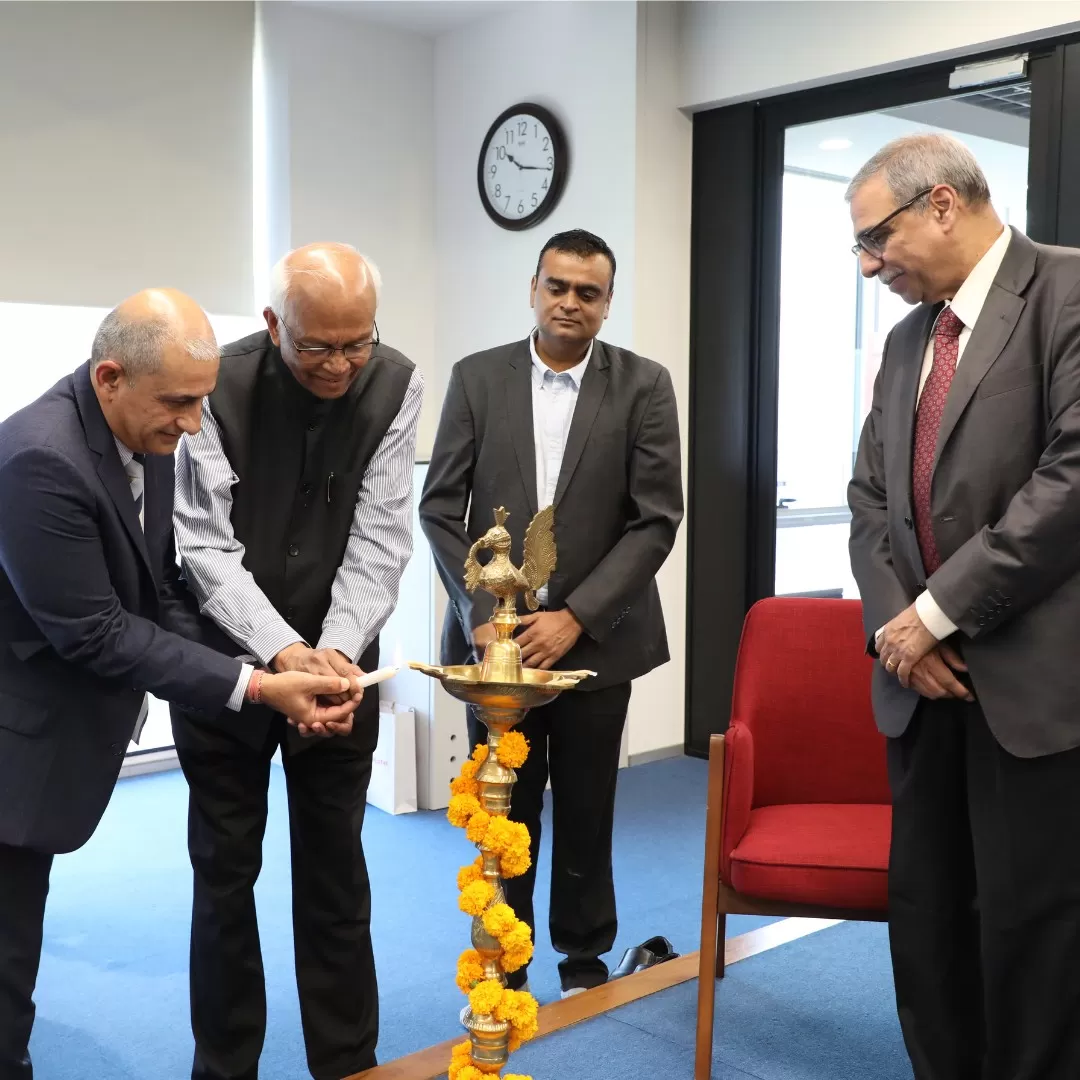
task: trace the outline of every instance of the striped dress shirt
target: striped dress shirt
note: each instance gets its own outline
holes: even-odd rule
[[[243,564],[244,548],[235,536],[231,525],[232,487],[239,481],[223,449],[218,425],[205,399],[200,433],[182,438],[176,457],[174,519],[177,546],[184,572],[204,614],[211,618],[253,658],[268,666],[281,650],[303,639],[274,608]],[[380,631],[396,605],[401,574],[412,553],[412,484],[417,426],[425,387],[419,371],[414,370],[399,412],[381,440],[364,472],[344,556],[331,589],[331,601],[316,648],[335,648],[355,663]]]
[[[144,519],[143,493],[144,494],[142,461],[136,463],[136,455],[118,438],[114,434],[114,441],[122,464],[131,484],[133,497],[138,508],[141,526]],[[227,704],[228,709],[238,711],[243,703],[253,670],[249,664],[242,664],[240,676]],[[148,696],[144,695],[143,702],[133,735],[132,741],[138,744],[142,730],[148,716],[149,706]]]

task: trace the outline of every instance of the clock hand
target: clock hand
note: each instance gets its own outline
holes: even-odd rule
[[[517,166],[521,170],[527,167],[522,165],[514,158],[514,156],[508,153],[507,156],[508,160]]]
[[[541,171],[552,171],[552,167],[546,167],[527,165],[523,165],[516,163],[520,169],[536,170]]]

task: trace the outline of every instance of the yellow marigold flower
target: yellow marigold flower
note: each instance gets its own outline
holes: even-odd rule
[[[471,1040],[467,1039],[462,1042],[454,1045],[451,1051],[452,1059],[466,1058],[471,1060]]]
[[[515,852],[500,855],[500,874],[505,879],[522,876],[531,867],[531,856],[527,849],[524,853]]]
[[[522,1041],[514,1032],[511,1028],[508,1045],[508,1052],[511,1054],[515,1053],[522,1046]],[[455,1080],[452,1076],[447,1079],[450,1080]]]
[[[459,891],[464,889],[468,885],[472,883],[483,879],[482,866],[482,858],[478,858],[475,862],[460,868],[457,877],[457,883]]]
[[[496,1019],[506,1022],[510,1022],[513,1027],[526,1029],[537,1021],[538,1005],[536,999],[527,992],[506,990],[503,994],[495,1013]]]
[[[472,755],[472,759],[479,764],[482,764],[488,758],[489,749],[486,744],[482,744],[475,748]]]
[[[483,923],[487,933],[498,940],[511,931],[519,921],[510,906],[504,903],[500,903],[493,906],[484,913]]]
[[[476,844],[484,844],[486,835],[492,818],[484,809],[479,809],[469,818],[466,827],[466,836],[469,842]]]
[[[484,1074],[480,1072],[473,1063],[471,1057],[452,1059],[448,1072],[448,1080],[485,1080]]]
[[[468,994],[472,988],[484,978],[482,961],[478,953],[471,948],[463,952],[458,960],[456,976],[456,984],[462,992]],[[472,1044],[464,1044],[468,1046]]]
[[[462,776],[451,780],[450,787],[452,795],[466,794],[476,796],[479,794],[479,783],[474,779]]]
[[[462,764],[459,776],[463,779],[474,780],[478,772],[480,763],[471,759],[466,759]]]
[[[452,1080],[487,1080],[484,1074],[478,1068],[471,1064],[467,1064],[462,1068]]]
[[[529,753],[529,742],[521,732],[512,730],[506,733],[500,742],[497,752],[497,759],[504,767],[516,769],[523,765]]]
[[[502,1080],[532,1080],[531,1076],[519,1074],[505,1074]]]
[[[454,794],[448,803],[447,817],[451,824],[459,828],[466,828],[473,816],[482,809],[479,801],[474,794]]]
[[[503,970],[508,974],[519,970],[531,961],[534,949],[531,940],[522,945],[516,944],[508,946],[504,945],[501,960]]]
[[[473,1013],[477,1015],[489,1015],[494,1013],[500,1006],[504,991],[500,983],[494,980],[487,980],[478,984],[469,994],[469,1002]]]
[[[459,909],[467,915],[476,916],[482,915],[495,896],[495,888],[484,879],[467,885],[459,897]]]

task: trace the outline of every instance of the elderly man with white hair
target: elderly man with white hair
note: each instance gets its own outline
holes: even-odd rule
[[[218,385],[204,404],[200,434],[185,438],[176,456],[175,528],[182,569],[203,641],[232,656],[249,657],[275,671],[352,674],[378,667],[378,634],[396,604],[401,574],[411,554],[412,475],[423,382],[410,360],[380,342],[375,317],[381,282],[376,267],[349,245],[321,243],[291,251],[274,269],[265,330],[224,347]],[[253,889],[260,870],[271,759],[281,750],[289,801],[296,973],[309,1069],[315,1080],[336,1080],[376,1065],[377,991],[370,933],[370,886],[360,837],[377,733],[378,695],[370,692],[357,709],[351,734],[326,740],[301,739],[283,716],[260,706],[245,707],[245,724],[173,709],[174,742],[189,786],[189,849],[195,878],[190,967],[195,1080],[255,1080],[265,1032],[265,990]]]

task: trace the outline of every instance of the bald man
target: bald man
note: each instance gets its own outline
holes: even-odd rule
[[[0,424],[0,800],[0,1080],[31,1080],[28,1044],[34,1017],[33,995],[42,944],[44,910],[53,855],[83,846],[105,811],[130,740],[139,736],[147,692],[238,724],[243,699],[263,700],[318,733],[348,735],[355,700],[329,709],[316,705],[316,694],[336,694],[348,687],[347,679],[306,674],[262,675],[250,666],[169,632],[188,626],[174,592],[176,572],[172,535],[173,451],[182,435],[199,431],[201,402],[214,387],[219,365],[217,344],[204,314],[190,298],[170,290],[150,290],[126,300],[103,321],[93,343],[92,358],[29,406]]]
[[[202,432],[185,438],[178,453],[175,523],[184,576],[204,617],[206,637],[228,655],[252,656],[274,670],[331,675],[378,667],[378,634],[397,601],[400,575],[411,553],[412,485],[416,431],[423,389],[420,375],[403,355],[380,343],[376,315],[380,284],[375,266],[346,244],[316,244],[293,251],[274,268],[266,330],[224,348],[220,382],[203,407]],[[195,880],[190,970],[195,1053],[192,1076],[201,1080],[255,1080],[265,1029],[265,991],[253,889],[261,864],[271,758],[281,750],[289,807],[296,973],[309,1069],[316,1080],[336,1080],[376,1065],[377,991],[370,933],[370,888],[360,837],[378,725],[378,695],[372,691],[358,709],[351,737],[304,743],[272,709],[253,707],[243,728],[173,709],[174,738],[190,790],[189,845]]]

